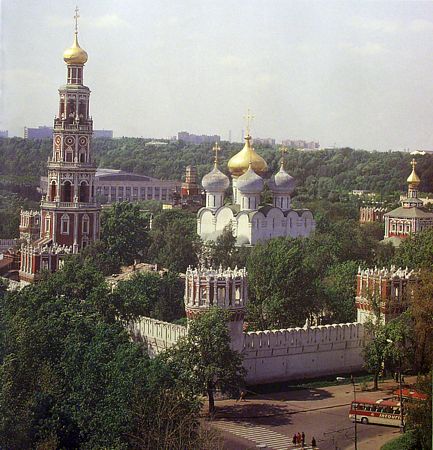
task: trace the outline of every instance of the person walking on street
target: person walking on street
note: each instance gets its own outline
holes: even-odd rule
[[[293,436],[292,442],[294,446],[295,445],[297,444],[297,437],[296,432]]]
[[[305,434],[303,431],[301,437],[301,442],[303,448],[305,445]]]
[[[314,450],[317,446],[317,444],[315,438],[313,437],[311,442],[311,446]]]
[[[297,435],[297,444],[300,445],[302,441],[301,433],[298,432]]]

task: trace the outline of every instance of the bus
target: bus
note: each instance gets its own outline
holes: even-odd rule
[[[376,401],[372,400],[360,400],[352,401],[349,413],[349,418],[352,422],[356,421],[365,424],[377,424],[391,426],[400,427],[401,423],[400,406],[400,402],[391,400],[387,400],[381,399]]]

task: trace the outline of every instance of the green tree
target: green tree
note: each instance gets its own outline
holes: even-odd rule
[[[394,264],[400,267],[406,267],[415,269],[422,268],[430,269],[433,265],[433,227],[415,234],[402,242],[395,253]]]
[[[414,431],[419,443],[419,448],[426,450],[431,450],[432,446],[432,392],[431,388],[432,384],[432,373],[431,370],[428,374],[419,376],[417,381],[416,390],[426,395],[427,399],[426,401],[414,402],[406,403],[407,412],[406,423],[407,428]]]
[[[330,312],[329,323],[348,323],[356,320],[355,294],[356,296],[355,280],[358,269],[358,265],[356,261],[346,261],[331,266],[326,275],[323,281],[326,306],[326,310]]]
[[[232,226],[229,224],[224,229],[221,235],[214,241],[207,242],[206,245],[208,252],[208,264],[215,268],[220,266],[225,267],[245,267],[250,250],[250,248],[244,246],[236,247],[236,238],[233,234]]]
[[[189,265],[194,266],[198,265],[198,255],[201,250],[201,242],[196,232],[196,216],[192,214],[179,210],[164,210],[154,218],[150,235],[151,239],[151,243],[149,253],[151,260],[174,272],[184,272]]]
[[[266,329],[281,328],[303,324],[310,311],[311,305],[311,300],[303,303],[303,289],[309,289],[308,280],[303,279],[302,266],[302,258],[303,242],[299,239],[278,238],[257,244],[252,251],[248,260],[247,265],[249,276],[249,283],[250,303],[248,309],[248,321],[254,329]]]
[[[229,313],[219,308],[212,308],[190,322],[187,336],[175,346],[163,357],[174,365],[175,369],[182,373],[185,378],[190,380],[197,393],[207,394],[209,405],[209,415],[213,415],[215,411],[214,396],[215,389],[230,393],[238,392],[239,388],[244,382],[245,371],[242,365],[242,356],[230,348],[230,336],[227,322],[230,320]]]
[[[200,403],[187,378],[173,371],[170,365],[161,360],[150,360],[139,344],[131,342],[130,337],[118,318],[120,313],[101,272],[77,257],[71,257],[61,270],[41,281],[18,292],[10,292],[0,299],[0,447],[22,449],[35,448],[107,448],[120,449],[141,447],[140,442],[148,436],[149,448],[203,448],[198,420]]]
[[[124,281],[120,281],[113,292],[114,301],[121,317],[125,320],[131,320],[140,316],[145,316],[152,317],[159,320],[171,322],[184,316],[183,297],[184,290],[183,283],[176,273],[169,272],[162,275],[152,272],[136,273],[131,279]]]
[[[130,265],[136,260],[142,261],[145,256],[149,243],[148,235],[149,225],[149,217],[147,213],[141,211],[138,205],[128,202],[114,203],[109,209],[104,211],[101,217],[101,240],[107,250],[109,257],[118,261],[122,265]]]

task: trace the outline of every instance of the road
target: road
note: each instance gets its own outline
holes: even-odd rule
[[[300,389],[272,394],[249,396],[245,401],[221,400],[216,403],[217,409],[216,419],[213,423],[216,428],[222,432],[226,450],[243,450],[257,448],[265,448],[277,450],[285,450],[298,447],[293,446],[292,441],[293,434],[302,431],[306,434],[306,444],[310,445],[313,435],[317,442],[317,447],[321,450],[345,450],[354,448],[354,425],[348,418],[348,409],[353,396],[352,385],[340,385],[318,389]],[[398,428],[373,425],[357,424],[358,450],[376,450],[399,433]],[[392,381],[383,382],[378,392],[357,392],[357,398],[379,399],[388,395],[397,387]]]

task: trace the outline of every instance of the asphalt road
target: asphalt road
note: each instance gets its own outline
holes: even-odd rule
[[[355,432],[354,425],[348,418],[349,405],[353,397],[352,385],[343,385],[326,388],[297,390],[257,396],[251,396],[242,402],[227,400],[217,402],[217,419],[213,424],[223,435],[226,450],[241,450],[259,448],[265,448],[277,450],[285,450],[298,447],[292,446],[293,433],[304,432],[306,436],[306,444],[310,446],[313,435],[320,450],[339,450],[354,449],[354,440]],[[358,450],[377,450],[386,442],[399,434],[398,428],[373,425],[366,425],[357,423]],[[357,397],[376,399],[389,395],[396,386],[393,382],[382,383],[380,392],[357,392]]]

